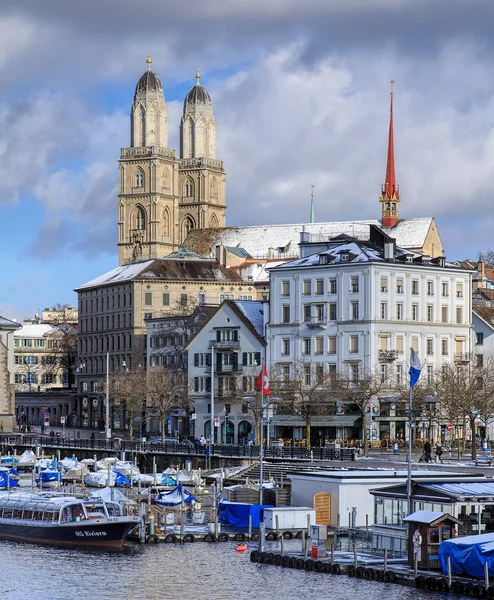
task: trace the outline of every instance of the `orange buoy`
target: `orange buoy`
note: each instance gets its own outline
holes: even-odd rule
[[[236,551],[239,552],[243,552],[247,550],[248,548],[246,544],[242,543],[243,544],[238,544],[236,547]]]

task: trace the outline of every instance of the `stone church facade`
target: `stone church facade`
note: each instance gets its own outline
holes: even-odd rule
[[[162,258],[177,249],[183,242],[191,230],[198,229],[224,227],[226,207],[225,188],[226,177],[222,161],[216,159],[216,130],[210,94],[200,83],[200,73],[196,72],[196,83],[185,97],[180,127],[180,157],[176,156],[175,150],[168,147],[168,114],[161,81],[151,69],[151,58],[147,57],[148,69],[140,78],[136,87],[130,118],[130,147],[122,148],[119,162],[118,227],[118,244],[119,266],[138,260]]]

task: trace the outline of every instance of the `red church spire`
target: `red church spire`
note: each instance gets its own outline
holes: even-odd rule
[[[382,225],[385,227],[392,227],[398,220],[398,203],[400,200],[399,187],[396,183],[395,171],[394,150],[393,112],[393,102],[394,92],[393,90],[394,80],[391,81],[390,104],[390,116],[387,163],[385,184],[382,187],[382,193],[380,199],[382,206]]]

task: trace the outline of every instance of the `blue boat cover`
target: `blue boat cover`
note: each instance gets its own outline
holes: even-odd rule
[[[182,495],[183,497],[183,502],[187,503],[192,501],[196,501],[197,499],[185,489],[182,485],[178,485],[175,489],[169,492],[162,492],[157,495],[154,500],[155,504],[162,506],[174,506],[178,505],[182,503]]]
[[[442,542],[439,549],[439,558],[444,575],[447,574],[447,558],[450,557],[452,573],[455,575],[466,574],[473,577],[484,578],[484,563],[487,562],[490,576],[494,576],[494,532],[484,534],[453,538]]]
[[[4,488],[6,489],[8,485],[8,483],[7,479],[9,471],[6,469],[4,469],[0,471],[0,488]],[[10,476],[10,488],[13,488],[18,486],[18,482]]]
[[[249,514],[252,518],[252,527],[258,528],[263,518],[263,510],[266,508],[273,508],[273,505],[261,505],[232,502],[225,500],[220,500],[218,507],[218,519],[220,524],[242,528],[249,528]]]
[[[130,483],[130,479],[125,476],[121,473],[117,471],[115,473],[115,485],[129,485]]]
[[[162,485],[176,485],[176,481],[175,480],[164,473],[162,473],[161,482]]]
[[[62,480],[62,475],[60,471],[51,469],[45,469],[40,472],[38,478],[35,479],[38,484],[40,481],[44,483],[56,481],[61,482]]]

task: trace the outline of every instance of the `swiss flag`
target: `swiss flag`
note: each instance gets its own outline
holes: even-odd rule
[[[261,392],[266,396],[270,396],[270,384],[266,366],[264,365],[255,381],[255,388]]]

